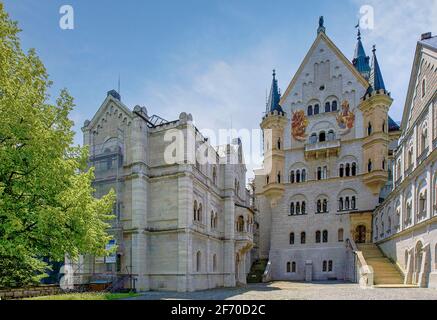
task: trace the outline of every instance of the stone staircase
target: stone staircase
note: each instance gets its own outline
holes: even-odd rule
[[[404,276],[393,262],[391,262],[375,244],[357,244],[358,250],[361,251],[368,265],[372,267],[374,272],[374,287],[405,287],[404,282]]]
[[[253,264],[249,273],[247,277],[247,283],[262,283],[262,278],[267,265],[268,261],[267,259],[259,259],[261,260],[256,260]]]

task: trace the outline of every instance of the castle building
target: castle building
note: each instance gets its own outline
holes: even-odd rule
[[[140,291],[159,290],[191,291],[219,287],[232,287],[239,283],[245,283],[251,262],[250,258],[253,240],[254,211],[251,204],[249,192],[246,188],[246,168],[244,164],[241,141],[237,139],[230,144],[217,147],[211,146],[193,124],[192,114],[181,113],[177,120],[167,121],[155,115],[149,115],[145,107],[136,106],[132,111],[122,103],[120,95],[112,89],[91,121],[86,121],[83,128],[84,140],[90,151],[90,166],[95,167],[95,182],[96,196],[102,196],[112,188],[116,191],[117,197],[110,233],[114,236],[113,244],[117,246],[116,254],[108,257],[83,256],[73,271],[86,283],[97,283],[107,280],[114,286],[136,289]],[[199,159],[199,154],[207,158],[207,162]],[[175,142],[177,147],[171,148]]]
[[[255,172],[256,198],[259,214],[256,218],[259,225],[259,258],[270,260],[265,274],[271,280],[311,281],[335,279],[357,281],[354,257],[350,249],[351,244],[370,244],[372,240],[372,213],[378,205],[383,190],[388,186],[390,173],[389,166],[396,141],[400,134],[398,125],[387,115],[393,100],[386,88],[374,47],[371,58],[366,55],[359,30],[353,61],[348,60],[327,35],[324,23],[321,17],[316,38],[285,92],[280,96],[275,72],[265,114],[261,123],[264,134],[264,166]]]
[[[415,284],[422,287],[437,287],[437,133],[437,38],[429,33],[423,35],[417,46],[401,125],[402,133],[398,147],[394,153],[393,173],[393,181],[394,189],[387,197],[382,205],[375,209],[373,223],[373,241],[380,246],[386,255],[396,262],[404,275],[404,284]]]

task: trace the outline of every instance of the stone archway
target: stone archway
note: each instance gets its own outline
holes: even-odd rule
[[[367,231],[366,230],[366,226],[364,225],[358,225],[355,230],[355,237],[354,241],[358,244],[366,243],[366,235]]]

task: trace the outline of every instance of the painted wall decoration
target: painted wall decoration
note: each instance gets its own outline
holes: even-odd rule
[[[340,129],[340,134],[343,135],[349,133],[354,126],[355,120],[355,114],[350,110],[350,106],[348,101],[344,100],[341,106],[341,110],[336,117],[337,123]]]
[[[292,136],[297,140],[302,142],[306,140],[307,135],[306,134],[306,127],[307,129],[309,123],[304,111],[303,110],[299,110],[297,111],[292,113]]]

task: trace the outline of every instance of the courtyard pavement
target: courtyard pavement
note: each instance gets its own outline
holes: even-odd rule
[[[437,300],[437,289],[417,288],[383,288],[361,289],[357,284],[334,282],[301,283],[281,282],[275,282],[267,284],[250,284],[244,287],[236,288],[225,288],[187,293],[169,292],[145,292],[140,296],[128,299],[131,300]]]

